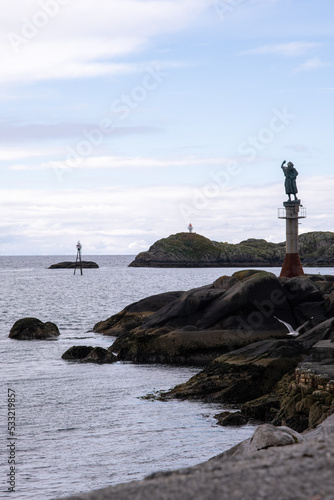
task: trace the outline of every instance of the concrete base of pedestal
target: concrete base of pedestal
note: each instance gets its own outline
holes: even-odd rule
[[[286,253],[285,257],[280,275],[280,277],[287,277],[291,278],[292,277],[303,276],[304,274],[303,268],[301,263],[300,258],[298,253]]]

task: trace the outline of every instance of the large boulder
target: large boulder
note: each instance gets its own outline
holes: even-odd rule
[[[94,325],[93,331],[96,333],[103,333],[104,335],[117,336],[130,331],[140,325],[150,316],[155,312],[159,310],[166,305],[181,297],[184,292],[180,291],[175,292],[167,292],[147,297],[127,306],[120,312],[105,320],[99,322]]]
[[[305,438],[301,434],[287,426],[274,426],[270,424],[264,424],[257,427],[252,437],[238,444],[229,450],[228,450],[214,458],[231,457],[241,457],[252,456],[261,450],[265,450],[269,448],[292,445],[304,442]]]
[[[19,340],[40,340],[54,338],[58,337],[60,334],[57,325],[51,322],[44,323],[38,319],[32,317],[28,317],[16,321],[10,331],[9,336],[11,338]]]

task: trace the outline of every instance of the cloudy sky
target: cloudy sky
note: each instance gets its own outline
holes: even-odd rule
[[[196,232],[218,241],[238,242],[248,238],[263,238],[276,242],[285,240],[285,222],[277,218],[277,209],[285,201],[284,178],[280,166],[283,160],[292,161],[299,173],[298,182],[299,195],[308,215],[300,227],[300,232],[333,230],[334,207],[333,136],[333,30],[334,2],[329,0],[12,0],[0,0],[1,65],[0,78],[0,176],[0,254],[75,254],[75,244],[79,238],[83,245],[83,254],[134,254],[146,249],[157,239],[186,230],[190,221]]]

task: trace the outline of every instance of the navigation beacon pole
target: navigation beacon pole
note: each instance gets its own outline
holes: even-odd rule
[[[83,274],[82,269],[81,252],[82,245],[81,244],[79,240],[76,246],[77,250],[76,263],[75,261],[74,275],[76,272],[76,270],[79,264],[81,275]]]
[[[285,167],[285,160],[281,167],[285,176],[285,185],[286,193],[290,197],[287,201],[283,203],[284,208],[279,210],[278,218],[282,219],[286,219],[286,253],[280,275],[280,277],[289,277],[303,276],[304,274],[303,268],[300,259],[298,249],[298,229],[299,219],[306,217],[306,209],[302,207],[301,202],[296,196],[297,191],[296,180],[298,173],[290,161]],[[294,195],[295,200],[291,200],[291,195]]]

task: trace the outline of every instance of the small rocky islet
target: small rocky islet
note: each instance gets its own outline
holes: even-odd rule
[[[92,261],[81,261],[81,263],[77,262],[67,261],[63,261],[49,266],[48,269],[73,269],[81,267],[86,269],[99,268],[99,266],[96,262]]]
[[[129,265],[131,267],[281,267],[285,254],[285,242],[277,243],[268,242],[263,239],[248,239],[236,244],[213,241],[199,234],[181,232],[156,241],[147,251],[139,253]],[[334,232],[324,232],[316,231],[302,234],[298,237],[299,253],[303,266],[324,267],[334,265]]]

